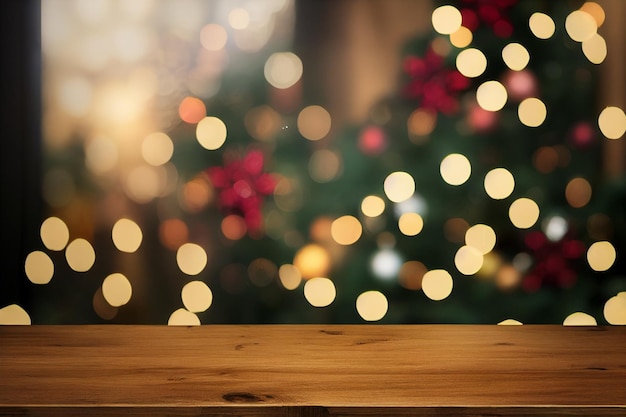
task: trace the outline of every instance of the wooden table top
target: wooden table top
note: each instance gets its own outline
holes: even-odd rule
[[[403,415],[422,416],[535,415],[626,416],[626,327],[606,327],[438,325],[211,325],[186,327],[118,325],[89,325],[85,326],[0,326],[0,415],[219,415],[326,416]]]

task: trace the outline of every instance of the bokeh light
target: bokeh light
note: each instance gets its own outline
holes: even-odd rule
[[[174,148],[173,142],[168,135],[162,132],[153,132],[145,137],[143,141],[141,150],[144,160],[149,164],[155,166],[159,166],[168,162],[172,156]]]
[[[313,105],[305,107],[298,115],[297,120],[298,130],[302,136],[311,141],[316,141],[325,137],[329,132],[331,128],[331,117],[329,112],[324,108],[318,105]]]
[[[278,272],[279,278],[281,283],[285,289],[290,290],[294,290],[298,288],[302,281],[302,276],[299,270],[295,265],[289,264],[284,264],[279,267]]]
[[[465,244],[476,249],[484,255],[490,252],[495,247],[496,241],[496,233],[491,227],[485,224],[477,224],[468,228],[465,234]]]
[[[308,167],[311,178],[318,183],[327,183],[335,179],[340,175],[342,168],[342,161],[340,156],[337,152],[327,149],[321,149],[314,152],[311,156]]]
[[[552,18],[546,14],[538,12],[535,12],[530,16],[529,21],[529,27],[531,31],[537,38],[542,39],[548,39],[553,36],[556,26]]]
[[[235,214],[231,214],[226,216],[222,219],[221,225],[221,229],[222,233],[227,239],[232,240],[240,240],[246,235],[247,231],[247,226],[244,218],[239,215]]]
[[[516,71],[520,71],[526,67],[530,59],[530,55],[527,49],[522,45],[518,43],[510,43],[504,47],[502,51],[502,57],[506,65],[512,70]]]
[[[315,277],[306,281],[304,288],[304,294],[307,301],[314,307],[325,307],[331,304],[335,300],[336,294],[335,286],[330,279],[323,277]]]
[[[493,81],[487,81],[483,83],[477,88],[476,95],[476,99],[480,107],[488,111],[497,111],[502,109],[505,105],[507,101],[507,92],[505,87],[500,82],[492,80]]]
[[[611,297],[605,304],[603,310],[603,314],[608,323],[612,325],[626,325],[626,292],[620,292],[615,296]]]
[[[408,199],[415,193],[415,182],[413,178],[409,173],[401,171],[396,171],[387,176],[384,181],[384,191],[388,199],[393,202],[398,203]]]
[[[181,291],[181,297],[183,304],[187,310],[193,313],[205,312],[211,306],[213,299],[213,295],[211,290],[207,284],[202,281],[195,280],[197,281],[191,281],[184,285]]]
[[[425,295],[432,300],[437,301],[443,300],[451,294],[453,287],[453,280],[451,275],[446,270],[440,269],[434,269],[436,270],[431,270],[425,273],[422,279],[422,289]]]
[[[278,278],[278,268],[274,262],[266,258],[256,258],[248,265],[248,276],[251,283],[258,287],[265,287],[269,285]]]
[[[578,9],[591,15],[594,19],[598,28],[602,26],[605,20],[606,15],[604,10],[601,5],[595,2],[591,1],[587,1]]]
[[[201,146],[209,150],[217,150],[225,143],[227,136],[227,130],[226,126],[222,120],[216,117],[205,117],[197,124],[196,131],[196,137]]]
[[[567,201],[569,205],[575,208],[579,208],[583,207],[587,205],[591,199],[592,195],[592,188],[589,182],[585,178],[577,177],[569,181],[566,187],[565,192],[565,196]]]
[[[114,169],[118,161],[119,155],[117,144],[109,138],[98,136],[85,143],[85,163],[88,169],[93,173],[97,175],[102,175]]]
[[[366,321],[379,321],[386,315],[388,308],[388,301],[384,294],[379,291],[366,291],[359,295],[356,300],[356,309],[360,316]]]
[[[486,193],[493,199],[499,200],[504,199],[511,195],[514,190],[515,184],[515,180],[512,174],[506,168],[496,168],[491,170],[485,175],[484,186]]]
[[[426,137],[432,133],[436,126],[437,118],[437,113],[434,112],[427,109],[418,108],[411,113],[407,121],[407,126],[411,141],[413,142],[420,143],[424,141]]]
[[[606,271],[612,267],[616,259],[617,255],[615,247],[608,241],[600,241],[594,243],[588,248],[586,256],[587,257],[587,261],[592,270],[600,272]]]
[[[449,35],[457,31],[461,27],[462,21],[462,17],[460,11],[452,5],[444,5],[435,9],[432,14],[431,19],[433,28],[439,33],[445,35]]]
[[[450,34],[450,43],[454,46],[458,48],[464,48],[471,44],[473,37],[471,30],[466,27],[462,26],[457,30]]]
[[[105,300],[113,307],[119,307],[125,305],[130,301],[132,294],[132,285],[126,276],[120,273],[114,273],[109,275],[103,280],[102,287],[102,293]]]
[[[370,217],[375,217],[380,216],[384,212],[385,208],[385,204],[384,200],[380,197],[375,195],[368,195],[362,200],[361,205],[361,210],[364,215]]]
[[[341,245],[351,245],[357,242],[362,233],[362,226],[358,219],[353,216],[347,215],[338,218],[333,221],[331,227],[331,235],[334,240]]]
[[[16,304],[10,304],[0,309],[0,325],[31,325],[31,319],[28,313],[20,306]]]
[[[422,217],[416,213],[408,212],[401,215],[398,221],[398,227],[401,232],[402,233],[407,236],[414,236],[418,234],[422,231],[424,223]]]
[[[577,42],[582,42],[592,37],[597,31],[597,24],[594,18],[588,13],[582,10],[575,10],[568,15],[565,22],[565,27],[567,32],[571,39]]]
[[[77,272],[86,272],[94,265],[96,256],[93,246],[86,240],[82,238],[77,238],[68,244],[65,250],[65,257],[71,269]]]
[[[608,106],[602,110],[598,118],[598,125],[603,135],[609,139],[618,139],[623,136],[626,131],[626,115],[621,108],[614,106]]]
[[[607,47],[605,39],[601,35],[597,33],[582,42],[582,49],[584,54],[591,63],[596,64],[601,64],[605,59],[607,55]]]
[[[285,89],[291,87],[300,80],[303,72],[303,67],[302,62],[298,56],[291,52],[278,52],[271,55],[266,62],[264,68],[264,74],[266,79],[269,84],[278,89]]]
[[[168,320],[168,326],[197,326],[201,325],[200,320],[197,315],[183,308],[181,308],[174,311],[170,316]]]
[[[413,260],[412,261],[408,261],[402,264],[398,276],[400,285],[405,288],[411,290],[417,290],[421,289],[422,285],[422,280],[424,275],[428,270],[426,266],[422,262]]]
[[[331,264],[330,252],[322,246],[317,244],[308,244],[299,249],[294,256],[293,264],[300,272],[305,280],[317,276],[324,276],[329,272]]]
[[[188,96],[183,99],[179,105],[178,109],[178,113],[181,120],[187,123],[194,124],[200,122],[206,115],[206,109],[205,105],[203,101],[195,97]]]
[[[177,265],[182,272],[188,275],[198,275],[206,267],[208,259],[207,253],[200,245],[193,243],[185,243],[178,248],[176,256]]]
[[[208,24],[203,27],[200,32],[200,41],[202,46],[206,49],[210,51],[218,51],[224,48],[227,42],[228,38],[226,30],[220,25],[211,23],[213,24]]]
[[[249,134],[255,139],[264,142],[268,142],[274,139],[280,130],[282,120],[281,115],[268,105],[262,105],[249,110],[246,114],[244,120],[245,126]]]
[[[527,229],[533,226],[539,218],[540,210],[536,202],[528,198],[519,198],[512,203],[509,208],[509,218],[514,226],[521,229]]]
[[[523,325],[523,323],[517,320],[513,319],[506,319],[496,324],[501,325],[514,326]]]
[[[487,60],[483,52],[475,48],[469,48],[462,51],[457,55],[456,62],[456,66],[459,72],[465,76],[471,78],[477,77],[483,74],[487,67]]]
[[[370,264],[371,269],[375,276],[384,281],[389,281],[397,277],[399,271],[403,264],[403,260],[396,250],[390,248],[386,248],[376,252],[372,258]]]
[[[40,228],[40,235],[42,242],[47,249],[54,251],[60,251],[65,248],[69,240],[69,231],[68,227],[64,221],[57,217],[53,216],[44,220]]]
[[[50,257],[44,251],[33,251],[28,254],[25,260],[25,273],[30,282],[37,284],[48,284],[54,275],[54,265]]]
[[[472,275],[478,272],[482,266],[484,261],[482,252],[473,246],[465,245],[458,249],[456,253],[454,258],[454,262],[456,267],[462,274],[467,275]]]
[[[230,25],[233,29],[242,30],[247,28],[250,22],[250,15],[248,11],[244,8],[239,7],[231,10],[228,15],[228,21]]]
[[[563,322],[563,326],[596,326],[597,322],[595,318],[587,313],[581,312],[574,312],[566,317]]]
[[[112,229],[112,240],[117,249],[123,252],[132,253],[138,249],[143,239],[143,234],[140,227],[133,221],[126,218],[122,218],[115,223]]]
[[[523,100],[518,107],[518,116],[520,121],[525,125],[529,127],[538,127],[545,121],[547,114],[547,110],[545,104],[538,98],[531,97]]]
[[[441,162],[440,167],[440,173],[444,181],[449,184],[457,186],[465,183],[469,178],[471,174],[471,165],[469,160],[466,156],[456,153],[447,155]]]

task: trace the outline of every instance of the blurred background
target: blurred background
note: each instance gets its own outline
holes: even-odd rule
[[[625,5],[622,1],[412,0],[237,0],[50,0],[6,3],[2,14],[3,87],[3,259],[0,322],[44,324],[120,323],[184,325],[218,323],[327,323],[626,324],[626,162]]]

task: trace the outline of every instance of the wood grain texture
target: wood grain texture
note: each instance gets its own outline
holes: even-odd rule
[[[407,416],[525,416],[529,415],[626,416],[626,327],[395,325],[266,325],[244,326],[212,325],[192,327],[91,325],[87,326],[0,326],[0,415],[98,415],[265,416],[289,417],[398,415]]]

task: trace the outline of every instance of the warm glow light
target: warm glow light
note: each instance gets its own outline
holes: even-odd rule
[[[204,102],[196,97],[192,97],[188,96],[183,99],[180,104],[178,110],[179,116],[181,120],[187,123],[194,124],[200,122],[206,115],[206,108]]]
[[[338,243],[342,245],[350,245],[355,243],[361,237],[362,231],[362,226],[358,219],[352,216],[346,215],[333,220],[331,227],[331,234],[333,239]]]
[[[587,260],[592,270],[600,272],[606,271],[612,267],[616,259],[617,255],[615,247],[609,241],[600,241],[592,244],[587,251]]]
[[[323,277],[314,277],[305,282],[304,289],[304,294],[307,301],[314,307],[325,307],[331,304],[334,300],[336,296],[336,290],[334,284],[330,279]]]
[[[479,271],[483,264],[484,259],[482,253],[477,248],[470,246],[466,245],[459,248],[455,255],[454,261],[457,268],[462,274],[467,275],[472,275]]]
[[[591,63],[596,64],[601,64],[605,59],[607,55],[607,47],[605,39],[601,35],[597,33],[582,42],[582,49],[584,54]]]
[[[457,55],[456,62],[456,66],[460,73],[467,77],[474,78],[483,74],[487,67],[487,60],[483,52],[475,48],[469,48],[462,51]]]
[[[590,38],[597,33],[597,24],[594,18],[588,13],[582,10],[577,10],[570,13],[566,18],[565,25],[566,30],[571,39],[577,42],[582,42]]]
[[[330,268],[331,262],[330,255],[324,247],[316,244],[309,244],[299,249],[294,258],[293,264],[300,272],[303,278],[307,279],[317,276],[322,276],[327,274]]]
[[[282,52],[272,54],[265,63],[264,70],[264,75],[268,83],[274,87],[280,89],[285,89],[290,87],[300,80],[303,72],[303,66],[299,57],[290,52]]]
[[[227,33],[225,29],[220,25],[216,24],[207,24],[201,29],[200,34],[200,41],[202,46],[206,49],[210,51],[218,51],[224,48],[226,44],[227,40]]]
[[[45,252],[39,251],[33,251],[27,255],[25,262],[25,272],[28,279],[35,284],[45,284],[49,283],[53,276],[54,272],[54,265],[50,257]]]
[[[298,268],[291,264],[284,264],[280,266],[278,272],[280,281],[284,288],[288,290],[293,290],[299,287],[299,286],[302,281],[302,276]]]
[[[144,160],[149,164],[155,166],[163,165],[169,161],[173,153],[174,147],[173,143],[169,136],[162,132],[154,132],[145,137],[143,141],[141,150]]]
[[[464,155],[455,153],[447,155],[441,162],[440,167],[440,174],[445,182],[451,185],[460,185],[466,182],[469,178],[471,174],[471,165],[469,160]]]
[[[281,126],[281,118],[280,114],[270,107],[266,105],[261,105],[263,106],[256,107],[248,111],[245,116],[244,121],[248,133],[254,138],[260,141],[267,142],[273,140],[279,131]]]
[[[598,124],[601,131],[607,139],[618,139],[623,136],[626,131],[626,115],[620,107],[610,106],[602,110],[598,118]]]
[[[31,320],[29,315],[23,308],[16,304],[13,304],[0,308],[0,325],[31,325]]]
[[[147,203],[159,195],[161,185],[162,185],[159,175],[158,167],[144,165],[140,165],[131,169],[125,179],[125,190],[128,196],[137,203]]]
[[[208,204],[213,196],[213,192],[208,183],[204,178],[197,177],[184,184],[182,196],[183,200],[183,208],[190,212],[196,213],[204,209]]]
[[[78,238],[68,244],[65,251],[65,257],[71,269],[77,272],[86,272],[92,267],[95,262],[95,252],[91,244],[86,239]]]
[[[413,178],[408,172],[397,171],[388,175],[384,181],[384,192],[390,201],[397,203],[407,200],[415,193],[415,182]]]
[[[491,80],[493,81],[487,81],[483,83],[477,88],[476,95],[476,99],[480,107],[488,111],[497,111],[502,109],[506,104],[508,97],[506,89],[500,82]]]
[[[242,8],[236,8],[231,10],[228,16],[228,21],[230,25],[233,29],[242,30],[248,27],[250,21],[250,17],[249,13],[246,9]]]
[[[415,213],[408,212],[401,215],[398,221],[398,226],[400,231],[405,235],[410,236],[414,236],[418,234],[422,231],[424,223],[422,218],[419,214]]]
[[[381,197],[373,195],[369,195],[362,200],[361,206],[361,210],[365,216],[371,217],[375,217],[379,216],[384,212],[385,208],[385,202]]]
[[[207,284],[201,281],[191,281],[184,286],[181,292],[181,298],[184,305],[187,310],[193,313],[205,312],[211,305],[213,300],[213,294]]]
[[[604,316],[608,323],[612,325],[626,325],[626,292],[621,292],[612,297],[605,303],[603,311]]]
[[[107,303],[114,307],[119,307],[126,304],[130,301],[132,294],[132,287],[130,282],[122,273],[114,273],[107,276],[102,283],[102,293]]]
[[[564,326],[596,326],[597,322],[595,318],[588,314],[581,312],[576,312],[571,314],[566,317],[563,323]]]
[[[306,106],[298,115],[297,120],[298,130],[302,136],[309,140],[315,141],[324,138],[329,133],[331,126],[331,117],[327,110],[320,106],[316,105]]]
[[[378,291],[367,291],[362,293],[357,297],[356,304],[356,308],[360,316],[366,321],[377,321],[382,319],[388,311],[388,301],[384,294]]]
[[[182,272],[188,275],[198,275],[206,267],[208,258],[204,249],[199,245],[192,243],[185,243],[178,248],[176,258],[178,266]]]
[[[506,319],[498,323],[498,325],[523,325],[523,323],[517,320],[513,319]]]
[[[96,137],[85,144],[85,163],[89,170],[95,174],[100,175],[110,171],[115,167],[118,160],[118,149],[117,144],[108,138],[100,137]]]
[[[432,14],[431,19],[433,28],[440,34],[447,35],[454,33],[461,27],[462,21],[462,17],[459,10],[453,6],[449,5],[444,5],[435,9]]]
[[[43,243],[46,248],[53,251],[59,251],[65,248],[69,240],[69,230],[64,221],[57,217],[50,217],[43,221],[40,230],[40,236]]]
[[[476,249],[484,255],[490,252],[494,247],[496,243],[496,235],[494,230],[490,226],[483,224],[476,224],[468,229],[465,234],[465,239],[466,245],[470,246]]]
[[[143,234],[140,227],[133,221],[129,219],[123,218],[115,223],[112,229],[112,240],[117,249],[123,252],[132,253],[136,251],[141,244],[143,238]]]
[[[199,326],[201,323],[197,315],[183,308],[180,308],[171,314],[168,320],[168,326]]]
[[[445,270],[441,269],[431,270],[425,273],[422,279],[422,289],[425,295],[432,300],[439,301],[445,299],[451,294],[453,286],[453,280],[451,275]]]
[[[491,170],[485,175],[484,186],[486,193],[493,199],[504,199],[511,195],[515,186],[515,181],[513,176],[506,168],[496,168]]]
[[[407,127],[412,140],[418,142],[423,141],[423,137],[431,134],[436,126],[437,118],[437,113],[426,109],[418,108],[412,112],[407,121]]]
[[[565,196],[569,205],[575,208],[579,208],[583,207],[588,204],[591,199],[592,193],[592,188],[590,184],[585,178],[578,177],[569,181],[566,187],[565,192]]]
[[[529,26],[532,32],[537,38],[542,39],[548,39],[553,36],[556,28],[554,21],[551,17],[543,13],[537,12],[534,12],[529,19]]]
[[[522,45],[518,43],[510,43],[503,48],[502,53],[502,57],[505,63],[510,69],[515,71],[519,71],[525,68],[530,60],[530,56],[528,50]]]
[[[450,40],[451,44],[458,48],[464,48],[468,46],[472,42],[473,38],[473,34],[467,27],[462,26],[457,30],[450,34]]]
[[[539,207],[536,202],[528,198],[519,198],[512,203],[509,208],[509,217],[514,226],[521,229],[526,229],[532,227],[538,220],[540,212]]]
[[[518,105],[518,117],[523,124],[530,127],[538,127],[545,121],[547,114],[547,110],[545,104],[540,100],[536,98],[526,98]]]
[[[205,117],[197,124],[196,131],[196,137],[201,146],[209,150],[215,150],[220,148],[225,143],[227,135],[227,130],[226,126],[222,120],[216,117]]]
[[[384,248],[386,249],[379,250],[372,258],[370,262],[372,272],[379,278],[383,280],[393,280],[397,275],[403,263],[403,261],[399,254],[394,250],[390,248]]]
[[[601,27],[605,20],[605,13],[603,8],[598,3],[591,1],[586,1],[580,8],[580,10],[586,12],[592,16],[596,22],[597,27]]]

